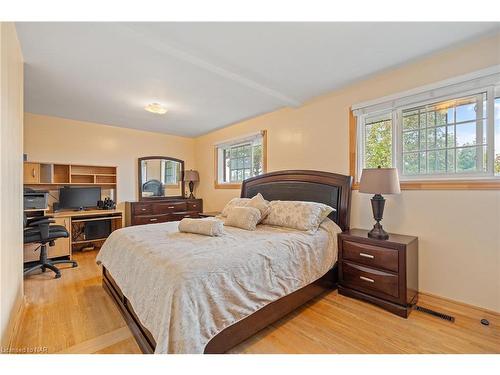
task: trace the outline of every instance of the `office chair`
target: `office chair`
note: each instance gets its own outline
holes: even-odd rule
[[[55,278],[60,278],[61,274],[59,269],[54,265],[56,264],[71,263],[73,268],[78,266],[77,261],[67,260],[58,260],[52,261],[47,258],[47,244],[50,246],[54,246],[55,242],[54,241],[59,238],[67,238],[69,234],[65,227],[61,225],[49,225],[56,222],[49,216],[42,216],[28,219],[25,213],[24,216],[24,243],[40,243],[40,259],[32,266],[24,269],[24,277],[35,270],[40,269],[44,272],[49,269],[55,272]]]
[[[144,183],[142,187],[142,191],[145,192],[152,192],[154,197],[155,196],[163,196],[163,190],[162,183],[157,180],[153,179]]]

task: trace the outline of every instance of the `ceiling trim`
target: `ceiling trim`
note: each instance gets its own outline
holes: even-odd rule
[[[186,62],[224,78],[245,86],[263,94],[274,98],[281,102],[284,106],[300,107],[303,103],[299,100],[256,81],[243,76],[216,65],[206,60],[171,46],[158,40],[153,40],[150,36],[143,33],[135,27],[129,25],[115,24],[113,27],[127,33],[142,43],[149,46],[157,51]]]

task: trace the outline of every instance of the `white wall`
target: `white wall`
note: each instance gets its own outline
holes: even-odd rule
[[[23,282],[22,195],[22,157],[23,123],[23,60],[15,28],[13,23],[0,23],[0,167],[0,313],[0,326],[2,342],[2,347],[6,346],[11,333],[13,322],[22,302]]]

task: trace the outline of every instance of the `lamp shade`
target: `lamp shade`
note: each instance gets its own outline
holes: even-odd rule
[[[184,172],[184,181],[189,182],[193,181],[194,182],[199,181],[199,175],[198,171],[192,170],[188,170]]]
[[[400,186],[397,168],[371,168],[369,169],[363,169],[359,186],[359,192],[363,193],[380,194],[400,194]]]

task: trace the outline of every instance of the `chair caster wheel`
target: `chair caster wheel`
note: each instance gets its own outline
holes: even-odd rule
[[[75,263],[73,263],[72,266],[72,268],[76,268],[78,265]]]
[[[44,274],[46,272],[46,268],[44,267],[42,267],[41,270]]]
[[[61,274],[59,273],[58,272],[55,276],[56,279],[61,277]]]

